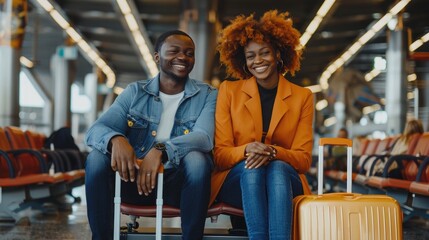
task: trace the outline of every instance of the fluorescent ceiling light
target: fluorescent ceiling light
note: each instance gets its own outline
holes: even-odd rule
[[[95,47],[91,46],[84,40],[79,32],[75,28],[71,27],[71,25],[66,18],[62,15],[62,11],[57,5],[53,5],[50,0],[35,0],[44,10],[50,14],[52,18],[60,27],[64,29],[69,36],[74,40],[82,51],[84,56],[86,56],[89,62],[91,62],[101,68],[103,72],[106,76],[109,83],[110,89],[114,86],[116,79],[115,73],[111,69],[104,60],[102,60],[98,52]]]
[[[318,85],[313,85],[305,87],[309,89],[310,89],[312,93],[314,93],[321,92],[322,90],[321,86],[317,84]]]
[[[25,66],[25,67],[30,68],[34,67],[34,63],[30,60],[27,58],[23,56],[21,56],[20,59],[20,63]]]
[[[125,13],[124,17],[126,21],[129,28],[132,32],[135,31],[139,30],[139,27],[137,22],[133,15],[130,13],[126,14]]]
[[[54,20],[58,23],[59,26],[65,30],[66,29],[70,26],[69,22],[56,10],[55,9],[51,11],[50,10],[50,14]]]
[[[114,93],[118,95],[122,93],[124,89],[120,87],[114,87],[113,90]]]
[[[405,7],[411,0],[400,0],[395,6],[391,8],[389,12],[387,13],[370,28],[366,33],[359,37],[359,39],[349,47],[350,48],[344,52],[349,52],[349,54],[353,55],[361,48],[363,44],[367,43],[372,37],[376,35],[376,33],[384,27],[390,19]],[[320,78],[320,84],[324,90],[329,87],[328,81],[329,76],[330,77],[333,72],[332,70],[336,70],[342,66],[345,62],[344,60],[338,61],[341,57],[341,56],[328,66],[322,74]]]
[[[116,77],[115,74],[111,73],[107,74],[107,79],[106,86],[109,88],[113,88],[116,81]]]
[[[422,35],[421,40],[423,40],[425,42],[429,41],[429,32],[427,33],[423,36]]]
[[[329,11],[332,7],[332,6],[335,2],[335,0],[325,0],[322,4],[318,11],[316,15],[307,27],[305,31],[302,35],[300,39],[301,45],[304,46],[307,44],[313,34],[317,29],[325,16]]]
[[[375,104],[373,105],[364,107],[362,110],[363,114],[366,115],[373,112],[377,111],[381,109],[381,106],[379,104]]]
[[[328,105],[328,101],[326,99],[322,99],[324,100],[321,100],[317,102],[315,107],[316,109],[316,110],[320,111],[327,107]]]
[[[413,74],[411,74],[407,76],[407,80],[410,82],[417,80],[417,76],[414,72]]]
[[[382,72],[378,69],[375,68],[369,72],[366,75],[365,73],[365,77],[364,77],[367,82],[369,82],[374,78],[380,74],[378,73]]]
[[[423,44],[429,40],[429,33],[427,33],[419,39],[410,44],[409,49],[410,52],[413,52],[423,45]],[[365,76],[366,81],[370,81],[381,73],[382,72],[376,69],[371,70],[373,71],[368,72]],[[410,81],[410,78],[407,79]]]
[[[332,6],[335,2],[335,0],[325,0],[321,7],[320,8],[317,13],[317,15],[321,16],[325,16],[328,13]]]
[[[119,6],[121,11],[124,15],[127,14],[131,12],[131,10],[127,1],[128,0],[117,0],[117,2]]]
[[[403,9],[411,0],[402,0],[400,1],[393,7],[392,8],[389,12],[390,13],[394,15],[395,15]]]
[[[135,46],[139,51],[141,56],[141,60],[143,61],[146,68],[149,73],[148,75],[154,76],[158,73],[158,69],[156,64],[154,60],[148,45],[149,44],[144,35],[144,29],[143,25],[139,20],[139,16],[132,11],[134,2],[126,0],[116,0],[117,5],[119,6],[119,10],[121,11],[132,37],[133,42]]]
[[[335,116],[328,118],[325,120],[324,121],[324,125],[327,127],[329,127],[333,125],[337,122],[337,120]]]
[[[54,8],[52,4],[47,0],[37,0],[37,1],[41,7],[45,9],[45,11],[49,12]]]
[[[70,27],[69,26],[66,30],[67,34],[77,43],[78,42],[82,39],[82,37],[74,28]]]

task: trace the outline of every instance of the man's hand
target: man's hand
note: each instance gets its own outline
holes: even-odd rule
[[[144,158],[140,167],[137,177],[137,185],[138,191],[140,195],[144,193],[146,196],[150,194],[155,187],[156,183],[156,179],[158,172],[162,159],[162,151],[152,148],[147,154]]]
[[[127,182],[130,179],[132,183],[135,179],[135,168],[139,168],[136,162],[136,158],[134,150],[129,143],[127,139],[122,136],[114,136],[110,141],[112,145],[112,149],[111,151],[112,155],[111,160],[111,166],[113,170],[118,172],[121,177],[121,179]]]

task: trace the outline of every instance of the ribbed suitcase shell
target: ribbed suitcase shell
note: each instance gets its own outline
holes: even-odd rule
[[[357,239],[374,240],[379,240],[383,239],[390,240],[402,240],[402,213],[399,205],[396,200],[384,195],[366,195],[346,193],[330,193],[332,194],[299,196],[294,201],[294,209],[296,216],[295,221],[298,225],[299,229],[299,239],[317,240],[353,240]]]
[[[294,231],[293,235],[294,239],[307,240],[402,240],[402,212],[400,206],[396,200],[386,195],[367,195],[348,193],[328,193],[330,194],[308,195],[302,195],[294,198]],[[351,141],[347,142],[340,139],[321,139],[319,146],[330,145],[345,145],[351,147]],[[323,181],[322,176],[319,179],[319,186]],[[349,153],[350,157],[348,165],[351,161],[351,148]],[[349,184],[348,191],[351,191],[351,181]],[[349,172],[351,176],[351,168],[347,168]],[[323,161],[323,155],[318,158]],[[323,151],[319,148],[319,154]],[[321,187],[318,192],[321,193]],[[346,180],[350,181],[351,177]]]

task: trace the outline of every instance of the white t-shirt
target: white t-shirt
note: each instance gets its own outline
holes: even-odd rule
[[[184,95],[184,91],[181,92],[177,94],[171,95],[170,95],[160,92],[159,91],[159,96],[161,100],[163,107],[163,111],[161,115],[160,121],[155,139],[158,142],[163,142],[169,139],[170,139],[171,132],[174,124],[175,116],[176,113],[180,102]]]

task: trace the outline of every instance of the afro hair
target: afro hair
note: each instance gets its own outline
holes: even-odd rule
[[[280,52],[280,58],[283,63],[280,67],[279,72],[282,73],[290,72],[293,76],[300,68],[300,61],[303,49],[300,43],[300,34],[298,30],[293,27],[292,20],[287,12],[279,14],[277,10],[266,11],[259,21],[255,19],[253,14],[247,17],[243,15],[238,16],[226,27],[221,32],[218,41],[217,50],[219,51],[221,64],[225,65],[227,73],[231,77],[239,79],[243,79],[251,77],[250,73],[246,72],[244,68],[245,62],[244,48],[249,41],[264,42],[272,45],[276,50]]]

